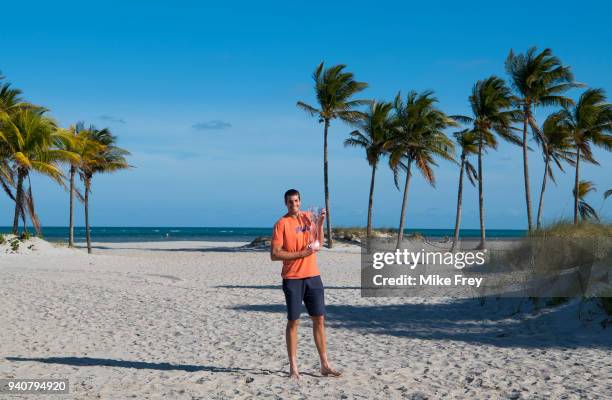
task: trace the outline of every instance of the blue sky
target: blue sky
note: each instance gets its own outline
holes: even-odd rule
[[[3,5],[4,20],[0,28],[1,57],[0,70],[33,102],[47,106],[63,127],[80,120],[110,128],[119,138],[119,144],[132,152],[133,170],[94,178],[90,217],[94,226],[270,226],[284,211],[282,192],[294,186],[303,192],[303,204],[323,205],[322,126],[294,105],[298,99],[314,104],[311,75],[318,62],[347,64],[357,79],[370,83],[363,98],[390,99],[399,91],[434,89],[443,110],[450,114],[468,113],[467,98],[474,81],[496,74],[504,77],[503,62],[509,50],[523,51],[533,45],[552,48],[564,63],[571,65],[578,81],[612,92],[612,29],[607,20],[612,7],[604,2],[515,2],[511,3],[430,1],[415,5],[408,2],[235,2],[223,5],[200,2],[13,2]],[[340,225],[365,225],[370,170],[361,151],[342,147],[351,128],[334,121],[330,134],[330,175],[333,223]],[[526,224],[520,148],[504,145],[485,157],[485,205],[488,228],[524,228]],[[454,221],[458,167],[442,160],[436,170],[437,188],[431,188],[416,174],[411,189],[407,214],[407,228],[450,228]],[[68,194],[45,178],[35,177],[32,182],[40,218],[45,225],[66,225],[68,218]],[[384,164],[377,179],[374,216],[376,226],[397,226],[402,198]],[[557,186],[551,184],[545,198],[545,220],[571,216],[572,173],[558,174]],[[581,178],[592,180],[600,190],[589,198],[596,210],[602,206],[602,192],[612,187],[610,153],[596,152],[601,167],[585,166]],[[467,229],[478,227],[477,192],[469,186],[464,193],[464,225]],[[533,201],[537,202],[543,167],[538,151],[530,152]],[[0,196],[0,225],[8,225],[12,219],[9,200]],[[601,209],[606,219],[612,216],[611,203]],[[77,208],[76,224],[82,224],[82,208]],[[541,122],[549,110],[539,110],[536,116]]]

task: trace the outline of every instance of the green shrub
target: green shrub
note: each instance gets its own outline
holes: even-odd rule
[[[13,252],[14,252],[18,251],[20,244],[20,243],[19,239],[15,238],[13,238],[10,243],[11,248]]]

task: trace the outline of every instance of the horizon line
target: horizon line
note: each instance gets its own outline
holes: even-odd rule
[[[273,226],[261,226],[257,227],[253,226],[172,226],[168,225],[136,226],[120,226],[90,226],[90,228],[221,228],[228,229],[226,228],[243,229],[272,229]],[[454,230],[454,226],[449,228],[404,228],[404,230],[413,230],[417,229],[426,230]],[[336,226],[331,229],[366,229],[366,226]],[[490,230],[507,230],[526,231],[526,228],[485,228],[485,231]],[[69,228],[69,226],[50,225],[46,226],[43,226],[42,229],[49,228]],[[393,229],[397,230],[399,228],[385,227],[373,227],[373,229]],[[460,230],[481,230],[477,227],[475,228],[460,228]],[[0,229],[12,229],[12,226],[0,226]],[[75,224],[74,228],[87,228],[84,226],[76,226]],[[29,228],[33,228],[30,225]]]

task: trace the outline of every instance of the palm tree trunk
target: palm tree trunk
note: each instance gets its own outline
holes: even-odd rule
[[[460,172],[459,179],[458,192],[457,201],[456,220],[455,225],[453,242],[450,250],[452,253],[455,249],[459,238],[459,234],[461,219],[462,202],[463,180],[465,160],[465,153],[462,153],[461,156]]]
[[[27,200],[25,193],[25,189],[22,189],[22,193],[21,210],[20,212],[21,216],[23,229],[22,234],[28,235],[26,217],[27,216],[26,211],[26,204],[25,204]],[[25,182],[25,175],[24,177],[24,184]]]
[[[27,235],[28,233],[28,223],[26,220],[26,216],[25,205],[22,205],[21,208],[21,222],[23,225],[23,233]],[[26,202],[25,201],[22,197],[22,203]]]
[[[575,182],[574,189],[574,220],[573,222],[575,225],[578,224],[579,202],[579,195],[578,191],[579,183],[579,171],[580,153],[580,149],[578,146],[576,154]]]
[[[74,166],[70,166],[70,188],[69,203],[70,201],[69,210],[69,247],[74,247],[74,182],[76,170]]]
[[[524,177],[525,191],[528,225],[528,230],[532,231],[532,209],[530,191],[530,187],[528,167],[528,146],[527,142],[528,126],[528,121],[530,117],[530,112],[529,105],[526,105],[524,111],[525,115],[524,116],[523,141],[523,147],[522,145],[523,155]]]
[[[332,230],[330,208],[329,194],[328,173],[328,136],[329,120],[325,118],[324,125],[324,181],[325,203],[326,211],[327,233],[327,247],[332,249],[333,243]]]
[[[484,216],[484,204],[483,183],[482,160],[482,136],[480,141],[479,139],[478,158],[478,174],[479,206],[480,230],[480,240],[479,249],[484,249],[486,245],[485,229]]]
[[[37,236],[42,238],[42,230],[40,222],[35,210],[35,205],[31,181],[29,172],[27,176],[28,180],[28,200],[27,205],[30,216],[30,219],[35,230]],[[25,212],[23,213],[24,219],[24,228],[25,226]],[[25,228],[27,233],[27,226],[26,228]]]
[[[13,223],[13,234],[18,236],[19,224],[19,219],[20,215],[23,211],[23,205],[22,207],[23,199],[23,185],[24,175],[20,169],[18,169],[18,175],[17,190],[15,202],[14,218]]]
[[[543,202],[544,195],[546,188],[547,178],[547,174],[549,165],[550,157],[551,156],[547,155],[545,161],[544,175],[543,177],[541,190],[538,209],[537,220],[537,229],[541,229],[542,224]]]
[[[27,225],[25,208],[22,205],[21,212],[21,216],[23,229],[23,233],[27,235],[28,234]]]
[[[405,185],[402,204],[400,222],[399,226],[397,243],[396,247],[399,248],[403,239],[403,235],[405,219],[407,204],[409,185],[411,176],[411,160],[409,160],[407,164],[407,168]]]
[[[368,207],[367,226],[367,230],[366,232],[367,238],[370,238],[372,233],[372,219],[373,199],[375,180],[376,166],[375,164],[372,168],[371,183],[370,187]]]
[[[85,214],[86,236],[87,248],[89,255],[92,252],[91,245],[90,229],[89,222],[89,200],[90,182],[89,178],[85,178],[85,185],[84,206]]]

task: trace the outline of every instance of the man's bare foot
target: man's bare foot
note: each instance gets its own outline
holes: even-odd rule
[[[298,371],[296,370],[290,370],[290,374],[289,378],[293,381],[299,383],[300,379],[300,375]]]
[[[329,376],[333,377],[337,377],[341,376],[342,373],[339,371],[337,371],[328,366],[329,367],[321,367],[320,371],[322,376],[326,377]]]

